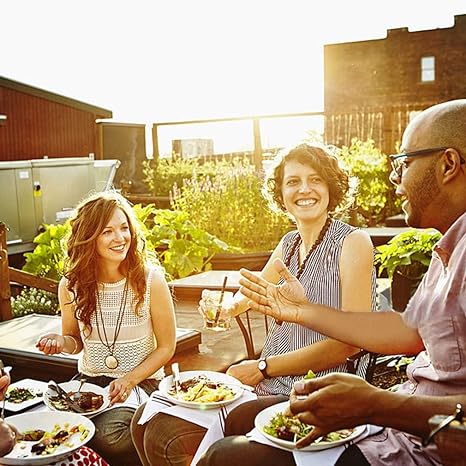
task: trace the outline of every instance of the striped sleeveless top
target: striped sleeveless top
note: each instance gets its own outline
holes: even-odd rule
[[[311,254],[299,280],[305,289],[306,295],[309,301],[340,309],[342,304],[341,292],[340,257],[344,239],[357,228],[340,221],[333,219],[322,241]],[[327,337],[311,329],[294,323],[284,322],[280,325],[273,321],[267,335],[261,355],[262,359],[274,355],[288,353],[328,338]],[[260,395],[273,395],[280,394],[289,396],[294,382],[300,380],[303,376],[281,376],[262,380],[256,387],[256,392]],[[298,235],[298,231],[293,231],[286,234],[283,240],[283,258],[287,257],[292,246]],[[295,249],[288,268],[295,276],[299,268],[299,248]],[[372,271],[372,311],[376,310],[376,280],[375,269]],[[334,372],[346,372],[346,364],[341,364],[339,366],[315,373],[320,376]],[[367,359],[359,365],[358,375],[364,377],[367,366]]]
[[[102,343],[101,338],[111,344],[113,343],[120,307],[124,301],[124,294],[126,278],[114,283],[99,283],[98,300],[100,304],[91,318],[91,334],[85,327],[83,322],[79,321],[81,336],[84,347],[78,361],[78,370],[82,373],[91,377],[104,376],[115,378],[121,377],[131,371],[143,361],[151,353],[155,350],[156,344],[150,311],[150,292],[153,270],[149,270],[147,274],[147,286],[143,304],[136,315],[133,304],[137,299],[132,289],[128,286],[126,303],[120,330],[113,352],[119,363],[118,367],[110,370],[105,364],[105,359],[109,354],[108,348]],[[164,375],[163,367],[147,378],[163,379]],[[106,337],[103,330],[102,319],[97,316],[97,312],[101,312],[105,327]]]

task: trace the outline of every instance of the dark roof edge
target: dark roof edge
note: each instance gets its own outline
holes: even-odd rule
[[[84,111],[95,114],[97,118],[112,118],[113,114],[112,111],[99,107],[95,106],[67,97],[29,85],[22,83],[0,76],[0,86],[6,87],[14,90],[28,94],[51,101],[78,109]]]

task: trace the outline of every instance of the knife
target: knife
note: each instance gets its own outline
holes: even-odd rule
[[[59,396],[71,410],[78,413],[82,413],[86,412],[86,410],[81,408],[78,403],[71,399],[71,398],[65,390],[58,384],[55,381],[51,380],[48,384],[48,388],[56,392]]]

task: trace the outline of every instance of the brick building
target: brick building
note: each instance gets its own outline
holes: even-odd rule
[[[324,45],[325,100],[325,128],[326,142],[338,145],[349,145],[353,136],[363,140],[371,139],[387,154],[395,151],[407,124],[413,115],[431,105],[448,100],[466,97],[466,15],[454,16],[454,27],[411,32],[406,27],[388,30],[386,39]]]

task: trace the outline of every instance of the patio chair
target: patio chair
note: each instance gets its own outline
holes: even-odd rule
[[[377,362],[377,357],[380,356],[376,353],[372,353],[365,350],[361,350],[353,355],[347,358],[346,363],[346,368],[348,373],[352,374],[356,374],[360,364],[364,356],[369,355],[368,367],[366,371],[365,380],[371,383],[373,379],[375,369]]]
[[[249,310],[239,315],[235,316],[235,319],[238,325],[243,336],[244,341],[246,349],[247,357],[249,359],[253,359],[257,358],[260,354],[262,348],[258,348],[256,352],[256,346],[254,340],[254,335],[252,326],[251,321],[250,311]],[[265,315],[263,315],[264,323],[264,335],[267,335],[269,329],[268,324],[268,317]]]

